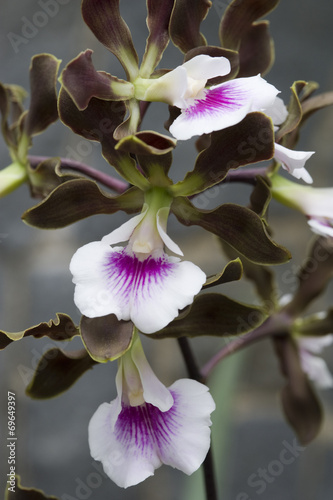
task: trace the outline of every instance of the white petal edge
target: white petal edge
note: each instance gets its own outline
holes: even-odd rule
[[[131,353],[132,359],[139,372],[143,389],[143,396],[145,401],[153,405],[163,412],[169,410],[173,404],[173,398],[170,392],[158,378],[153,371],[148,362],[144,353],[141,342],[138,337],[136,338],[131,349]]]
[[[165,207],[158,210],[156,218],[157,228],[160,236],[163,242],[169,250],[178,255],[184,256],[183,255],[183,253],[179,246],[168,236],[166,232],[163,228],[163,226],[167,226],[166,225],[167,218],[170,210],[166,207]]]
[[[193,380],[187,379],[179,379],[168,389],[175,395],[175,406],[180,419],[181,431],[176,438],[171,444],[160,451],[162,462],[180,470],[189,475],[196,471],[200,466],[204,460],[210,447],[210,428],[211,423],[210,414],[214,411],[216,406],[207,386]]]
[[[271,106],[265,108],[264,112],[267,115],[272,119],[274,125],[281,125],[286,119],[288,115],[288,111],[283,101],[280,97],[277,96]]]
[[[193,302],[193,298],[201,289],[206,280],[206,275],[200,268],[191,262],[187,261],[181,261],[176,257],[167,257],[169,262],[174,265],[173,271],[169,273],[162,282],[157,283],[151,282],[149,285],[149,296],[144,292],[138,294],[135,304],[132,304],[131,313],[131,319],[138,329],[142,332],[148,334],[153,333],[160,330],[169,324],[172,320],[178,316],[180,310]]]
[[[283,168],[296,178],[304,180],[305,182],[309,184],[313,182],[312,178],[304,167],[306,162],[315,152],[309,152],[297,151],[289,149],[279,144],[275,143],[275,148],[274,157],[282,164]]]
[[[187,90],[188,84],[186,69],[182,66],[178,66],[173,70],[154,80],[145,93],[144,100],[151,101],[161,101],[181,108],[184,104],[184,96]]]
[[[76,284],[74,295],[74,301],[81,313],[90,318],[105,316],[109,314],[115,314],[119,320],[130,320],[129,305],[124,306],[118,298],[109,289],[109,285],[107,276],[103,271],[109,255],[122,251],[123,247],[111,247],[103,241],[89,243],[79,248],[72,258],[70,265],[70,270],[73,275],[73,283]]]
[[[124,223],[109,234],[103,237],[101,241],[106,244],[111,245],[116,243],[128,241],[131,235],[138,224],[142,221],[146,214],[148,210],[148,206],[144,205],[142,212]]]
[[[333,227],[320,222],[319,220],[314,218],[310,218],[307,222],[313,232],[316,234],[327,237],[332,237],[333,239]],[[333,225],[333,220],[332,223]]]
[[[301,351],[300,358],[303,371],[307,374],[310,379],[318,388],[322,389],[333,388],[333,379],[332,375],[328,369],[325,361],[321,358],[317,356],[305,351]]]
[[[230,73],[231,67],[229,60],[225,56],[214,57],[207,55],[202,54],[197,56],[196,56],[191,59],[183,64],[182,67],[186,69],[188,76],[194,79],[201,80],[205,79],[207,80],[219,76],[224,76]]]

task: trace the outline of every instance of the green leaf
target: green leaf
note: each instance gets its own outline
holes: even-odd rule
[[[284,412],[287,420],[296,433],[301,444],[306,445],[312,441],[317,435],[320,430],[323,417],[321,407],[314,391],[307,377],[301,368],[298,351],[294,342],[288,337],[274,338],[275,349],[279,358],[282,374],[287,378],[287,383],[281,393],[281,399]]]
[[[201,210],[192,205],[189,200],[182,198],[176,198],[173,202],[171,209],[179,221],[186,226],[198,225],[216,235],[226,242],[240,253],[250,260],[257,263],[267,265],[280,264],[288,261],[291,257],[288,250],[274,242],[267,233],[265,222],[253,211],[244,207],[232,204],[224,204],[213,210]]]
[[[54,496],[46,496],[43,491],[33,488],[27,488],[22,486],[21,483],[20,476],[15,475],[15,491],[10,491],[6,486],[5,496],[5,500],[58,500],[58,498]]]
[[[83,316],[80,324],[81,338],[91,358],[98,362],[105,362],[116,359],[123,355],[130,347],[133,339],[133,331],[134,327],[132,322],[128,321],[119,321],[113,313],[106,316],[94,318],[90,318]]]
[[[157,2],[154,0],[147,0],[147,24],[149,31],[149,36],[147,40],[145,52],[143,58],[142,64],[140,68],[140,76],[143,78],[149,78],[151,74],[161,59],[164,51],[169,42],[169,24],[171,15],[175,0],[165,0],[162,2]]]
[[[56,313],[56,320],[51,320],[48,322],[43,322],[35,326],[29,328],[23,331],[12,333],[0,331],[0,349],[4,349],[8,345],[14,341],[22,339],[24,337],[32,336],[37,339],[41,338],[46,336],[52,340],[58,341],[69,340],[73,338],[74,336],[79,335],[79,329],[68,315],[61,313]]]
[[[150,334],[149,337],[160,339],[161,338],[176,337],[219,336],[217,337],[240,335],[249,331],[260,325],[265,318],[263,311],[258,307],[252,306],[235,301],[221,294],[207,293],[195,298],[193,304],[187,309],[187,313],[180,316],[163,329],[153,334]]]
[[[194,48],[201,46],[207,45],[206,39],[200,32],[200,26],[203,20],[205,19],[212,4],[211,0],[176,0],[172,14],[170,24],[170,37],[172,41],[181,51],[185,53]]]
[[[129,214],[137,212],[142,208],[143,202],[143,193],[135,187],[128,190],[122,194],[117,196],[112,196],[102,192],[96,182],[86,179],[76,179],[65,182],[52,191],[48,197],[38,204],[25,212],[22,216],[23,221],[27,224],[42,229],[55,229],[65,227],[78,221],[90,216],[100,214],[111,214],[116,212],[122,210]]]
[[[219,31],[221,46],[227,48],[238,51],[240,47],[242,40],[248,33],[251,28],[253,23],[273,10],[278,4],[280,0],[233,0],[226,9],[221,21]]]
[[[184,180],[178,183],[172,188],[174,193],[178,196],[189,196],[200,192],[222,181],[226,176],[230,169],[236,169],[242,166],[270,159],[274,156],[274,134],[272,120],[262,113],[255,112],[249,114],[238,124],[216,132],[212,133],[210,146],[199,154],[196,161],[194,169],[185,176]]]
[[[32,58],[30,69],[30,86],[31,98],[29,110],[25,117],[24,124],[26,134],[30,137],[41,133],[52,123],[58,119],[57,100],[56,83],[59,66],[61,61],[49,54],[39,54]]]
[[[237,258],[229,262],[220,273],[208,277],[205,284],[203,285],[203,289],[206,289],[215,286],[227,283],[233,281],[240,280],[242,276],[243,272],[243,268],[241,260]]]
[[[65,353],[65,352],[57,348],[53,348],[45,353],[39,362],[34,376],[26,389],[26,394],[34,399],[47,399],[55,397],[69,389],[85,372],[93,367],[97,363],[89,355],[85,349]]]
[[[132,84],[124,80],[119,79],[103,71],[96,71],[92,62],[92,50],[88,49],[84,52],[82,52],[66,66],[61,75],[61,82],[80,111],[86,109],[91,98],[94,97],[104,100],[126,100],[134,97],[134,88]]]
[[[138,57],[134,47],[130,31],[127,25],[120,14],[119,5],[119,0],[82,0],[82,11],[83,19],[99,41],[111,51],[119,60],[126,72],[128,79],[134,80],[138,73]]]

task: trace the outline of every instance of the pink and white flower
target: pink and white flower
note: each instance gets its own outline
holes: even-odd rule
[[[315,188],[294,183],[278,175],[271,176],[272,190],[273,197],[284,204],[300,211],[304,213],[313,232],[326,237],[333,237],[333,188]]]
[[[333,343],[333,335],[332,334],[319,337],[302,337],[297,339],[299,347],[301,365],[303,370],[319,389],[333,388],[333,379],[332,375],[329,371],[325,361],[317,355],[321,353],[323,349]]]
[[[206,279],[205,273],[198,267],[189,261],[182,261],[177,257],[167,255],[164,251],[164,244],[174,253],[183,255],[180,249],[166,233],[166,224],[169,207],[157,209],[145,206],[143,212],[125,223],[101,240],[90,243],[78,249],[71,260],[70,267],[75,285],[74,301],[81,313],[91,318],[115,314],[119,320],[131,320],[139,330],[145,333],[152,333],[163,328],[178,315],[179,310],[192,303],[194,297],[200,290]],[[125,247],[112,245],[128,241]]]
[[[187,379],[178,380],[168,388],[163,385],[153,372],[145,357],[139,337],[136,333],[131,350],[120,358],[118,371],[116,376],[117,398],[110,403],[103,403],[94,414],[89,424],[89,443],[91,455],[94,459],[102,462],[105,473],[119,486],[125,488],[139,483],[154,474],[155,469],[159,468],[163,463],[181,470],[187,474],[191,474],[200,467],[209,449],[210,443],[210,414],[215,408],[215,404],[206,386],[193,380]]]
[[[249,113],[253,111],[260,111],[272,105],[277,94],[278,90],[258,75],[253,77],[239,78],[206,88],[207,81],[215,77],[227,75],[231,68],[230,63],[226,57],[213,57],[203,54],[194,57],[180,66],[159,78],[150,81],[149,85],[145,82],[146,87],[143,92],[139,84],[144,81],[139,79],[135,84],[137,91],[136,96],[142,100],[153,101],[161,101],[180,108],[181,113],[174,121],[170,127],[170,132],[176,139],[185,140],[197,135],[207,134],[237,124]]]

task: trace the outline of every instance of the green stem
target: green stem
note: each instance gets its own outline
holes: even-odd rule
[[[121,180],[114,178],[109,175],[102,172],[98,171],[92,167],[78,161],[73,160],[66,158],[60,158],[61,164],[61,168],[73,170],[81,173],[93,179],[116,192],[121,194],[127,190],[129,186],[129,184]],[[28,160],[32,168],[36,168],[38,164],[49,159],[49,157],[39,156],[29,156]]]
[[[0,171],[0,198],[5,196],[9,194],[16,189],[27,180],[27,171],[25,167],[21,163],[15,162]]]

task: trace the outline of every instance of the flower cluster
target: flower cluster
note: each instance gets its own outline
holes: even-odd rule
[[[311,383],[321,388],[333,387],[333,379],[319,353],[332,342],[333,313],[306,318],[301,316],[309,304],[323,292],[333,272],[333,212],[331,188],[318,188],[291,181],[290,176],[309,184],[314,182],[305,165],[315,152],[295,150],[300,127],[311,112],[333,102],[331,93],[320,100],[312,100],[313,84],[295,82],[288,107],[283,102],[276,87],[263,77],[275,59],[267,22],[257,21],[273,8],[259,0],[232,0],[219,24],[220,47],[210,46],[199,30],[211,3],[169,0],[147,1],[147,24],[149,32],[141,65],[128,27],[120,13],[118,0],[82,0],[82,18],[98,40],[121,61],[126,80],[94,68],[91,49],[82,52],[61,70],[59,93],[56,86],[60,61],[47,53],[34,57],[30,68],[31,95],[29,111],[23,110],[23,91],[11,85],[0,85],[0,108],[4,136],[13,162],[0,172],[0,198],[27,182],[32,195],[42,200],[23,214],[25,223],[41,229],[58,229],[98,214],[127,213],[128,220],[97,241],[89,241],[75,252],[70,263],[76,307],[82,315],[79,326],[66,315],[59,313],[57,319],[17,333],[0,332],[0,348],[29,335],[67,341],[79,335],[85,348],[69,355],[60,350],[56,362],[41,374],[37,371],[26,392],[36,398],[52,397],[69,388],[76,379],[95,364],[117,361],[116,400],[101,404],[89,422],[89,446],[92,457],[102,463],[105,472],[119,487],[138,485],[164,463],[191,475],[204,462],[210,447],[210,417],[216,406],[206,384],[211,370],[226,356],[261,338],[271,336],[287,383],[282,392],[283,410],[302,444],[311,441],[319,431],[322,413]],[[263,267],[289,262],[291,253],[272,239],[266,212],[272,197],[289,207],[303,212],[317,237],[308,255],[318,263],[310,277],[306,263],[300,269],[297,284],[287,302],[277,303],[272,275]],[[176,338],[181,346],[187,345],[186,363],[189,367],[188,338],[207,335],[222,337],[240,336],[230,346],[218,352],[201,368],[189,369],[189,378],[178,379],[168,388],[158,379],[146,359],[140,338],[154,339]],[[66,159],[29,156],[32,138],[58,119],[74,133],[100,144],[102,155],[122,180],[83,164]],[[222,271],[208,277],[194,262],[188,261],[166,230],[170,213],[185,227],[196,225],[218,238],[227,257],[231,259]],[[226,181],[250,183],[253,189],[248,207],[226,202],[210,210],[199,208],[195,197]],[[208,288],[240,279],[243,272],[254,283],[262,304],[244,304],[219,293],[207,293]],[[180,141],[195,139],[198,153],[194,166],[180,182],[171,179],[172,152]],[[165,103],[170,109],[165,134],[144,129],[147,108],[155,102]],[[173,68],[162,69],[158,66],[170,41],[184,53],[184,63]],[[59,377],[63,358],[73,369],[68,377]],[[309,416],[304,423],[303,408]],[[318,260],[319,252],[326,256]]]

